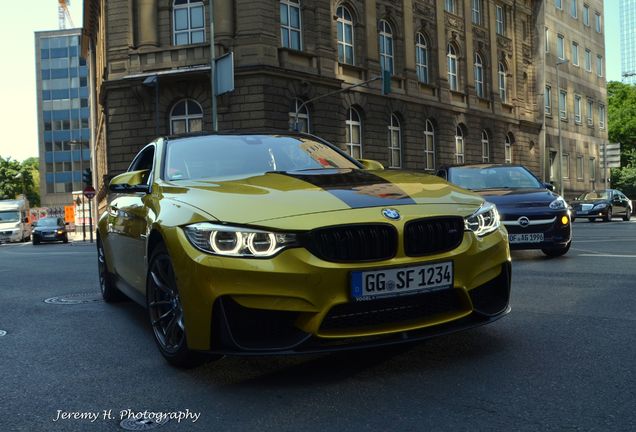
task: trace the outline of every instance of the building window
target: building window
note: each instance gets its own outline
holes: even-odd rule
[[[557,37],[557,55],[559,59],[564,59],[565,57],[564,44],[564,36],[559,34]]]
[[[567,180],[570,176],[569,175],[570,170],[569,161],[569,154],[563,152],[562,156],[562,160],[563,178]]]
[[[280,15],[281,41],[282,47],[302,51],[302,35],[301,37],[302,28],[300,4],[300,0],[280,0]]]
[[[416,71],[419,82],[423,83],[428,84],[429,80],[428,75],[428,46],[427,41],[425,37],[422,33],[417,33],[416,40]]]
[[[509,164],[513,163],[512,162],[512,145],[513,141],[510,134],[507,134],[506,136],[504,150],[504,163]]]
[[[474,69],[475,91],[477,96],[481,98],[485,98],[484,85],[484,78],[483,80],[484,75],[483,64],[482,60],[479,54],[475,52],[474,61]]]
[[[337,19],[338,56],[338,62],[353,65],[354,63],[354,45],[353,22],[352,16],[349,10],[343,6],[339,6],[336,11]]]
[[[295,130],[299,132],[310,133],[311,131],[311,124],[309,110],[306,104],[303,105],[303,101],[300,99],[295,99],[293,104],[292,109],[289,113],[289,124],[291,130]],[[297,120],[298,124],[296,126],[296,112],[298,113]]]
[[[496,33],[500,35],[505,35],[505,21],[504,10],[502,6],[498,5],[496,7]]]
[[[561,119],[566,119],[567,117],[567,91],[563,90],[560,91],[559,100],[559,114]]]
[[[348,117],[346,121],[346,143],[348,152],[353,158],[358,159],[362,158],[362,143],[361,139],[362,135],[362,125],[360,115],[353,107],[348,110]]]
[[[481,14],[482,4],[482,0],[472,0],[472,23],[477,25],[481,25],[482,23]]]
[[[596,169],[595,158],[590,158],[589,161],[589,173],[590,181],[595,181],[596,177]]]
[[[447,58],[448,78],[450,90],[458,91],[457,65],[457,54],[455,48],[452,44],[448,44],[447,51]]]
[[[581,155],[577,155],[576,168],[576,174],[577,180],[582,181],[583,179],[583,169],[584,163],[583,156]]]
[[[605,127],[605,106],[601,104],[599,104],[599,127],[600,129],[604,129]]]
[[[546,115],[550,115],[552,114],[551,109],[551,97],[552,99],[551,92],[551,87],[546,85],[545,90],[544,96],[545,104],[545,113]]]
[[[482,157],[482,161],[485,162],[489,162],[490,149],[489,148],[489,138],[487,132],[484,130],[482,130],[481,137]]]
[[[192,99],[185,99],[176,103],[172,108],[170,112],[170,132],[172,135],[176,135],[194,132],[198,132],[202,131],[203,121],[203,111],[199,103]]]
[[[575,122],[580,124],[582,120],[581,111],[581,98],[579,95],[575,95],[574,104],[574,108]]]
[[[570,13],[573,18],[577,18],[578,14],[577,0],[570,0]]]
[[[424,132],[425,144],[424,152],[425,154],[425,170],[435,170],[435,157],[434,128],[432,123],[430,120],[426,120],[426,127]]]
[[[585,26],[590,26],[590,9],[589,5],[585,4],[584,3],[583,12],[583,22]]]
[[[587,122],[588,126],[593,126],[593,100],[589,99],[588,98],[587,105]]]
[[[562,9],[562,0],[554,0],[555,7],[558,9]]]
[[[572,42],[572,51],[571,49],[572,64],[575,66],[579,66],[579,46],[577,42]]]
[[[380,62],[382,71],[389,71],[392,76],[394,69],[393,46],[393,33],[390,24],[384,20],[380,20],[378,24],[379,38]]]
[[[597,55],[596,67],[597,71],[596,72],[598,77],[602,77],[603,75],[603,58],[601,55]]]
[[[595,14],[595,26],[596,32],[601,33],[602,31],[601,18],[601,14],[597,12]]]
[[[399,120],[395,114],[391,114],[390,124],[388,128],[389,139],[390,165],[391,168],[401,168],[401,131],[400,124]]]
[[[587,49],[585,51],[585,69],[586,71],[591,72],[592,68],[592,57],[591,50]]]
[[[175,0],[173,4],[173,41],[174,45],[185,45],[205,42],[205,15],[203,2],[199,0]]]
[[[456,0],[445,0],[445,4],[444,5],[445,11],[455,14],[456,14]]]
[[[455,143],[455,147],[456,163],[459,164],[464,164],[465,159],[464,158],[464,140],[462,128],[459,126],[456,127]]]
[[[507,73],[505,65],[501,61],[498,66],[498,72],[499,92],[500,98],[503,103],[507,103],[506,78]]]

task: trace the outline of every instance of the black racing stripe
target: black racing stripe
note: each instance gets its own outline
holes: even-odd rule
[[[324,169],[326,170],[290,172],[280,173],[289,176],[301,180],[327,191],[348,205],[352,208],[358,208],[415,204],[414,200],[404,191],[397,186],[378,176],[366,171],[354,169]]]

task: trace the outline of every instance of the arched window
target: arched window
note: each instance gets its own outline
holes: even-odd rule
[[[434,126],[430,120],[426,120],[425,131],[424,130],[425,146],[424,150],[425,156],[425,170],[435,170],[435,147]]]
[[[299,132],[310,133],[311,129],[309,110],[306,104],[304,105],[302,99],[295,99],[293,104],[292,109],[289,113],[289,122],[291,130],[295,130]],[[297,118],[298,125],[296,125],[296,112],[298,112]]]
[[[498,67],[498,74],[499,90],[500,98],[503,103],[507,102],[506,79],[507,71],[505,65],[501,62],[499,62]]]
[[[425,37],[422,33],[417,33],[416,40],[416,71],[419,82],[423,83],[428,84],[429,80],[428,73],[428,46],[427,41]]]
[[[302,51],[302,39],[301,35],[302,29],[302,24],[300,4],[300,0],[280,0],[280,17],[281,43],[282,47]]]
[[[514,140],[510,133],[509,132],[506,136],[505,142],[504,153],[505,158],[504,162],[508,164],[512,164],[512,145],[514,141]]]
[[[173,7],[173,41],[174,45],[184,45],[201,43],[205,42],[205,8],[202,0],[174,0]]]
[[[459,125],[456,127],[455,144],[456,164],[464,164],[464,138],[462,129]]]
[[[482,161],[485,162],[489,162],[490,153],[489,140],[488,134],[486,130],[482,130],[481,138],[482,156]]]
[[[393,33],[390,24],[384,20],[380,20],[378,24],[379,39],[380,61],[382,71],[389,71],[393,75],[394,68],[393,45]]]
[[[351,107],[348,111],[348,117],[346,121],[346,143],[348,152],[353,158],[358,159],[362,158],[362,124],[360,115],[355,108]]]
[[[477,53],[475,53],[474,58],[474,70],[475,90],[477,97],[483,98],[485,97],[484,82],[484,73],[483,62],[480,55]]]
[[[455,48],[452,44],[448,44],[447,49],[447,59],[448,79],[450,90],[457,91],[458,89],[458,83],[457,56],[457,52]]]
[[[389,164],[391,168],[401,168],[401,130],[400,123],[398,118],[395,114],[391,114],[390,124],[388,128],[389,142],[389,147],[390,157]]]
[[[343,6],[339,6],[336,11],[337,19],[338,58],[338,62],[353,65],[354,63],[354,41],[353,20],[352,15],[348,9]]]
[[[175,135],[202,131],[203,119],[203,111],[199,103],[192,99],[185,99],[176,103],[172,108],[170,112],[170,130],[171,134]]]

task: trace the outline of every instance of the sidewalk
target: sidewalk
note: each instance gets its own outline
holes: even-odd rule
[[[69,241],[74,243],[83,242],[89,243],[90,241],[90,232],[87,228],[85,235],[85,239],[84,241],[84,236],[81,230],[79,232],[69,231],[68,234]],[[94,232],[93,233],[93,242],[95,242],[96,236]]]

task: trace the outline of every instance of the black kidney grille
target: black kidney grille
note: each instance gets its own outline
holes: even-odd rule
[[[374,225],[350,225],[322,228],[311,231],[306,237],[305,246],[310,252],[323,260],[337,262],[364,262],[390,259],[395,256],[397,247],[397,232],[393,226],[382,224]]]
[[[443,218],[430,218],[411,221],[406,224],[404,242],[406,255],[411,256],[420,256],[443,252],[451,250],[459,246],[462,242],[464,229],[464,220],[460,217],[445,217]]]

